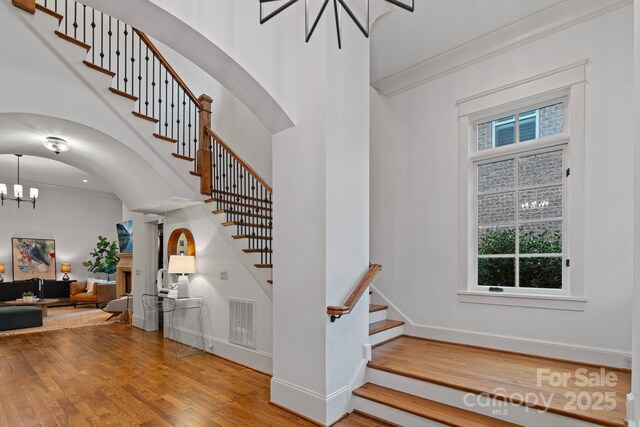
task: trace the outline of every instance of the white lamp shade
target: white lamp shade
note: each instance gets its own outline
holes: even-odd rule
[[[36,188],[31,188],[30,191],[30,198],[35,199],[37,199],[39,194],[39,190]]]
[[[23,194],[23,186],[18,184],[15,184],[14,187],[14,197],[19,198],[21,198]]]
[[[190,274],[195,273],[195,257],[193,256],[171,255],[169,261],[169,273],[176,274]]]
[[[5,195],[7,194],[7,188],[6,184],[0,184],[0,194]]]

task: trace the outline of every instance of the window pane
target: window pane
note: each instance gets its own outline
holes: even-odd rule
[[[515,258],[480,258],[478,261],[478,286],[490,286],[513,287],[515,286]]]
[[[493,127],[493,122],[487,122],[478,125],[477,130],[477,147],[478,151],[481,151],[493,148],[493,141],[492,137]]]
[[[511,159],[509,160],[480,165],[478,167],[478,193],[482,193],[494,191],[507,190],[515,188],[515,160]]]
[[[519,230],[519,249],[521,254],[543,254],[562,253],[562,221],[555,221],[553,222],[539,222],[520,225]]]
[[[497,226],[493,227],[478,227],[478,255],[494,255],[515,254],[515,226]]]
[[[562,186],[555,186],[546,188],[526,190],[519,192],[519,220],[529,220],[558,218],[562,217],[563,208],[562,204],[563,198]]]
[[[523,157],[519,159],[519,186],[523,187],[553,184],[561,184],[563,177],[563,151],[556,151]]]
[[[519,141],[522,142],[530,140],[536,139],[537,127],[537,119],[536,110],[535,110],[519,114]]]
[[[556,104],[545,107],[539,109],[539,137],[544,137],[559,134],[563,132],[564,118],[563,114],[564,112],[564,108],[563,103]]]
[[[500,147],[516,143],[515,142],[515,124],[512,117],[505,119],[498,120],[494,122],[494,137],[495,147]]]
[[[553,257],[551,258],[520,258],[520,287],[533,288],[562,289],[562,257]]]
[[[515,221],[515,192],[506,192],[508,193],[503,193],[481,196],[478,197],[478,220],[480,225],[485,224],[494,224],[498,223],[511,222]]]

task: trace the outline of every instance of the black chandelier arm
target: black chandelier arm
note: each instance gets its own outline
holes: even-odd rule
[[[297,2],[299,0],[291,0],[274,11],[265,17],[262,16],[263,4],[263,3],[267,3],[275,1],[279,1],[277,0],[260,0],[260,23],[263,24],[270,20],[271,19]]]
[[[402,8],[408,11],[413,12],[415,11],[415,0],[411,0],[411,6],[408,5],[398,0],[384,0],[392,4]]]
[[[313,34],[328,4],[329,0],[325,0],[310,30],[309,31],[308,24],[308,10],[305,10],[305,28],[306,34],[305,41],[308,42]],[[335,0],[334,1],[334,7],[335,5]],[[337,9],[336,12],[337,14]]]
[[[27,199],[19,198],[21,197],[15,198],[9,197],[5,195],[0,193],[0,206],[4,206],[4,202],[5,200],[9,200],[14,201],[18,203],[18,208],[20,207],[20,203],[30,203],[33,205],[33,209],[35,209],[36,201],[38,200],[35,198]]]
[[[369,12],[370,10],[369,1],[367,1],[366,20],[366,28],[362,25],[355,15],[353,11],[347,5],[344,0],[337,0],[351,18],[354,23],[355,23],[366,38],[369,38],[370,34]],[[336,20],[337,18],[337,9],[336,11]]]

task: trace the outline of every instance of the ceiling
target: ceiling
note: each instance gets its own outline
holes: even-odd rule
[[[399,9],[383,17],[373,25],[371,36],[371,81],[376,82],[475,39],[567,0],[416,0],[415,13],[410,13]]]
[[[25,183],[42,183],[50,185],[77,188],[92,191],[112,192],[111,187],[101,180],[92,176],[81,170],[54,159],[24,155],[20,162],[20,170],[21,180]],[[11,183],[15,182],[17,175],[17,162],[16,157],[12,154],[0,154],[0,182]],[[47,152],[43,145],[42,150]],[[59,156],[65,156],[64,152]],[[86,184],[83,180],[87,180]],[[9,191],[12,191],[10,186]]]

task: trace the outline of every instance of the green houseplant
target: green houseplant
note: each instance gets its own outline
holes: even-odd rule
[[[120,260],[120,256],[118,254],[118,246],[116,241],[110,242],[103,236],[98,236],[98,242],[95,249],[90,254],[93,258],[93,260],[83,262],[83,266],[88,267],[88,271],[94,273],[102,273],[107,275],[107,280],[110,280],[112,274],[116,272],[117,265]]]

